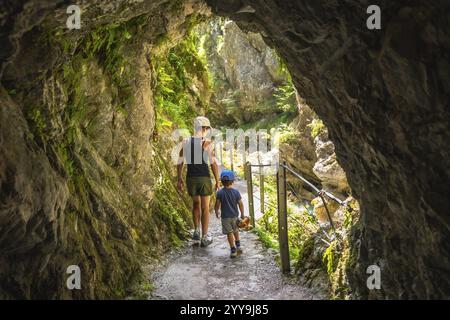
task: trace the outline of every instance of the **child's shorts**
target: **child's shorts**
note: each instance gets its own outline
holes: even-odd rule
[[[233,217],[235,218],[223,218],[221,219],[222,223],[222,230],[223,234],[227,234],[235,232],[239,230],[238,225],[238,217]]]

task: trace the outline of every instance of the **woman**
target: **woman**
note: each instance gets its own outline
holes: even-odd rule
[[[183,147],[180,151],[180,161],[177,166],[178,182],[178,188],[181,192],[183,188],[182,169],[185,161],[187,165],[187,169],[186,182],[188,194],[192,197],[193,203],[192,211],[194,227],[193,240],[201,240],[201,246],[205,247],[212,243],[213,239],[208,231],[209,219],[209,209],[210,197],[213,192],[209,167],[212,169],[215,180],[215,190],[219,189],[219,179],[218,166],[215,157],[212,142],[205,138],[211,128],[209,119],[205,117],[201,116],[194,119],[194,135],[188,138],[183,141]],[[201,222],[201,236],[200,233],[200,220]]]

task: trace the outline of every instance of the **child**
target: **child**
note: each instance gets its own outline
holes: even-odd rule
[[[235,178],[234,172],[229,170],[223,170],[220,176],[220,178],[223,188],[217,192],[215,206],[215,212],[218,219],[219,217],[219,207],[221,212],[222,232],[227,235],[227,236],[231,251],[230,257],[233,258],[242,252],[240,241],[238,224],[239,216],[238,207],[239,207],[241,219],[244,219],[244,207],[241,196],[238,190],[234,189],[232,186],[234,182]]]

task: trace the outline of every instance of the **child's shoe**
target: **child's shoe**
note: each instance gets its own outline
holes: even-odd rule
[[[237,241],[235,242],[237,254],[242,254],[243,252],[240,242],[241,241]]]
[[[237,249],[235,247],[231,248],[231,250],[230,257],[233,258],[237,257]]]

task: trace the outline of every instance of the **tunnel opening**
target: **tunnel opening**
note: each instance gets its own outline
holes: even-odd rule
[[[317,287],[337,298],[349,298],[349,289],[345,274],[345,262],[338,263],[340,258],[348,255],[349,250],[347,236],[350,229],[358,220],[359,205],[351,194],[344,172],[336,160],[333,143],[329,140],[326,126],[297,93],[286,65],[273,48],[269,48],[260,34],[242,31],[235,22],[225,18],[210,17],[195,25],[179,43],[172,45],[152,58],[155,73],[156,130],[159,136],[173,134],[174,130],[185,131],[184,139],[191,136],[193,119],[199,115],[205,115],[210,119],[216,133],[211,137],[215,143],[216,157],[223,169],[232,169],[243,179],[247,179],[245,165],[248,160],[250,165],[265,164],[269,168],[262,168],[261,178],[254,177],[255,191],[260,194],[251,196],[257,204],[255,212],[256,227],[255,231],[269,248],[279,250],[276,163],[269,167],[274,155],[274,150],[261,151],[258,145],[263,136],[268,140],[277,139],[275,154],[279,163],[283,161],[314,183],[309,185],[293,175],[288,174],[288,220],[290,256],[295,270],[305,283]],[[323,204],[324,199],[317,194],[315,185],[321,189],[332,192],[345,203],[344,207],[329,199]],[[247,137],[239,142],[241,136]]]
[[[333,189],[348,188],[343,194],[348,196],[350,188],[361,205],[361,222],[357,223],[352,215],[342,212],[344,228],[348,228],[348,240],[343,247],[329,244],[321,255],[323,261],[307,261],[316,243],[301,238],[298,252],[299,270],[306,265],[325,264],[335,298],[448,298],[449,248],[445,238],[449,230],[447,215],[448,170],[445,166],[448,147],[448,117],[446,79],[448,44],[434,34],[446,35],[444,19],[436,19],[443,8],[433,4],[426,8],[416,4],[384,3],[384,9],[390,13],[389,27],[376,33],[360,27],[366,8],[360,3],[319,2],[315,4],[234,1],[158,1],[151,4],[116,2],[112,5],[85,3],[82,28],[75,31],[66,29],[66,8],[61,4],[38,4],[31,0],[6,5],[1,41],[4,48],[1,72],[1,126],[0,180],[2,192],[0,247],[5,254],[0,257],[0,296],[24,298],[91,298],[124,297],[130,284],[142,277],[141,267],[143,256],[151,260],[188,237],[189,199],[177,192],[167,146],[173,144],[168,134],[174,123],[184,126],[176,109],[158,107],[184,103],[186,113],[194,105],[212,97],[206,88],[211,84],[196,78],[194,87],[187,86],[183,77],[185,67],[195,74],[208,71],[195,69],[204,63],[205,39],[189,39],[189,33],[213,16],[227,17],[229,27],[256,33],[279,54],[292,75],[291,85],[283,79],[275,83],[275,112],[265,104],[255,114],[239,106],[249,97],[242,94],[227,95],[226,86],[213,97],[216,103],[232,113],[205,109],[195,110],[224,125],[266,127],[273,120],[291,124],[285,127],[284,153],[292,155],[288,162],[298,170],[308,167],[311,172],[301,172],[320,185],[325,180]],[[71,265],[81,265],[83,290],[68,290],[62,276]],[[316,158],[304,159],[292,146],[319,147],[324,162],[311,166]],[[381,269],[381,289],[367,287],[368,270]],[[186,94],[177,98],[171,93],[173,82],[164,78],[167,74]],[[310,192],[289,181],[300,196],[312,201]],[[407,39],[401,38],[409,25],[419,32]],[[195,60],[181,61],[178,52],[191,52]],[[269,231],[275,219],[267,216],[261,220]],[[270,120],[265,123],[253,121],[262,114]],[[312,286],[317,272],[304,279]],[[334,163],[342,165],[343,170],[331,165],[330,172],[322,169]],[[256,51],[261,51],[258,40],[253,39]],[[342,177],[348,178],[348,186],[342,185]],[[295,203],[297,198],[293,191],[290,200]],[[154,63],[157,56],[166,58]],[[294,106],[293,112],[282,109]]]

